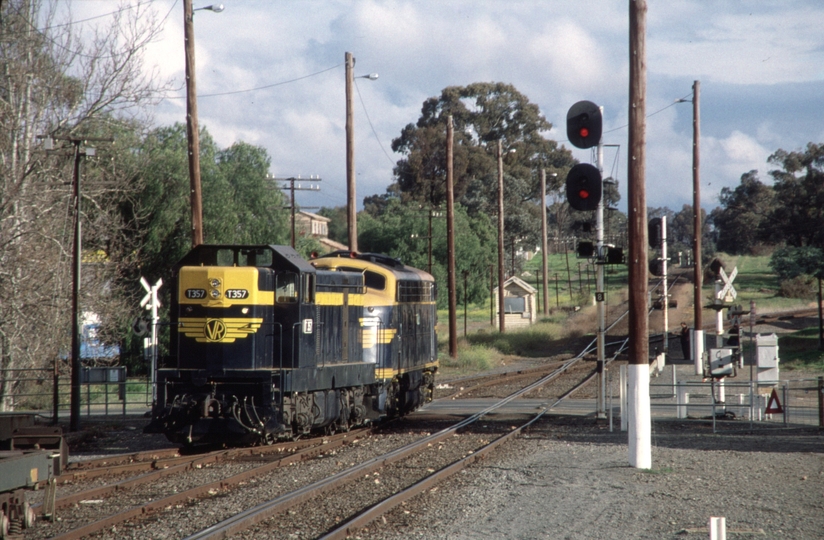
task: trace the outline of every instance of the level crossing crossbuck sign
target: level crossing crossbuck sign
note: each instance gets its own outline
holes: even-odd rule
[[[719,302],[730,303],[736,299],[737,293],[732,283],[737,274],[737,268],[736,266],[728,277],[723,268],[720,268],[720,276],[724,284],[720,291],[717,294],[716,298]]]

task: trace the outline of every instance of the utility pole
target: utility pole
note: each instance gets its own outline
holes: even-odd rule
[[[504,291],[504,197],[503,174],[502,147],[502,140],[498,138],[497,143],[498,188],[498,290],[499,331],[504,334],[505,330]]]
[[[79,295],[81,280],[82,243],[81,206],[81,185],[80,164],[82,155],[80,147],[81,140],[70,140],[74,147],[73,181],[74,187],[75,211],[75,226],[73,246],[73,266],[72,313],[72,355],[70,405],[70,431],[75,432],[79,430],[79,424],[81,399],[82,369],[80,354],[81,350],[82,328],[80,321]]]
[[[82,229],[81,178],[80,169],[82,158],[95,156],[96,152],[95,148],[80,146],[84,143],[93,142],[112,142],[113,138],[83,138],[39,136],[45,139],[44,148],[48,151],[54,150],[54,140],[64,140],[72,145],[73,167],[73,174],[72,178],[74,205],[74,234],[72,254],[73,261],[72,270],[72,307],[71,374],[70,409],[70,431],[74,432],[79,430],[80,420],[82,374],[81,351],[82,334],[81,313],[79,303],[81,280],[82,246]]]
[[[317,186],[302,187],[301,184],[295,185],[296,181],[302,180],[300,176],[296,177],[291,177],[279,178],[267,175],[267,179],[283,182],[288,182],[288,184],[280,187],[283,190],[289,190],[290,194],[290,206],[289,206],[291,217],[291,247],[295,249],[296,241],[296,210],[295,191],[318,191],[321,189]],[[308,180],[311,182],[319,182],[323,180],[319,177],[310,176]],[[318,207],[301,207],[305,209],[314,209]]]
[[[347,190],[347,218],[349,251],[358,252],[357,238],[356,183],[355,175],[354,142],[353,86],[354,78],[353,71],[355,60],[351,53],[345,52],[345,79],[346,119],[345,123],[346,141],[346,168]]]
[[[543,312],[546,317],[549,314],[548,303],[548,272],[547,253],[548,249],[547,234],[547,220],[546,197],[546,171],[543,167],[540,172],[541,208],[542,206],[542,227],[541,231],[542,243],[542,282],[543,304]]]
[[[669,323],[668,306],[669,302],[668,268],[667,228],[667,218],[665,213],[661,218],[662,225],[661,228],[661,247],[663,282],[663,353],[668,356],[669,339],[668,332]]]
[[[446,164],[447,168],[446,175],[447,234],[448,268],[449,338],[449,356],[457,359],[457,318],[456,271],[454,225],[454,196],[453,163],[453,140],[454,136],[453,119],[450,114],[447,118],[446,149]],[[464,310],[465,314],[464,331],[466,335],[466,272],[464,278]]]
[[[700,189],[700,82],[696,80],[693,87],[693,194],[694,229],[694,322],[693,341],[691,349],[693,356],[696,374],[703,374],[703,367],[701,359],[704,349],[702,307],[702,239]]]
[[[202,203],[199,152],[199,133],[196,88],[195,63],[195,44],[194,40],[192,0],[183,0],[184,16],[185,64],[186,87],[188,160],[190,181],[190,198],[192,229],[192,247],[198,246],[203,243]]]
[[[645,0],[630,0],[629,58],[630,70],[629,105],[628,210],[629,257],[627,262],[629,273],[629,354],[628,377],[628,445],[630,466],[642,469],[651,469],[651,421],[649,387],[649,348],[647,304],[648,276],[648,252],[645,183],[645,161],[646,67],[645,42],[647,4]]]

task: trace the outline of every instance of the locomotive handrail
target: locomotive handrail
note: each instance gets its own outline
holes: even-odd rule
[[[277,326],[279,330],[279,336],[278,342],[280,346],[278,357],[278,366],[279,370],[283,370],[282,362],[283,356],[282,352],[283,342],[283,327],[282,323],[273,321],[271,326]],[[273,361],[273,368],[275,367]],[[274,336],[274,333],[271,335]]]
[[[292,369],[296,368],[295,357],[295,350],[299,348],[299,337],[297,345],[295,342],[296,340],[296,336],[299,336],[299,333],[296,333],[295,328],[301,326],[301,321],[299,321],[292,324],[292,336],[291,340],[292,344],[292,349],[291,353],[292,359]]]

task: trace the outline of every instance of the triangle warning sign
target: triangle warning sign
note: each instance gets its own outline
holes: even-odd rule
[[[777,394],[776,389],[773,389],[765,411],[766,414],[783,413],[783,407],[782,407]]]

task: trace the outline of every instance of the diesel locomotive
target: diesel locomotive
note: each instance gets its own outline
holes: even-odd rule
[[[316,432],[335,432],[383,418],[405,415],[432,399],[435,374],[438,368],[436,326],[436,287],[432,276],[384,255],[338,252],[306,261],[292,247],[271,245],[200,245],[191,250],[174,268],[175,277],[171,293],[169,354],[160,360],[156,375],[157,397],[146,432],[164,433],[171,442],[186,444],[208,443],[263,444]]]

